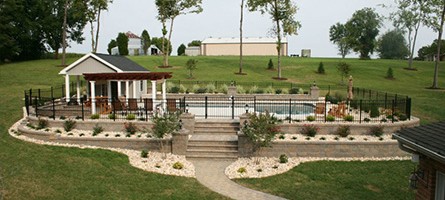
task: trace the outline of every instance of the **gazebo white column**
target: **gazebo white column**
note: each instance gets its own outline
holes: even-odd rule
[[[86,83],[86,90],[87,98],[91,97],[90,96],[90,86],[88,80]]]
[[[141,84],[143,84],[143,87],[142,85],[143,89],[142,94],[147,94],[147,80],[143,80],[142,82],[141,80]]]
[[[81,98],[80,93],[80,77],[78,74],[76,77],[76,88],[77,102],[80,104],[81,103],[80,98]]]
[[[107,82],[107,94],[109,102],[111,103],[112,98],[111,91],[111,82],[109,79]]]
[[[122,95],[121,81],[117,81],[117,91],[118,95],[117,93],[118,97]]]
[[[66,96],[65,96],[67,104],[70,100],[70,83],[69,76],[67,73],[65,76],[65,90]]]
[[[152,85],[152,93],[153,107],[154,112],[156,109],[156,80],[153,80],[151,81]]]
[[[137,98],[137,87],[138,83],[137,85],[137,80],[133,80],[132,83],[133,81],[133,98]]]
[[[91,91],[91,110],[92,114],[96,114],[96,104],[95,95],[96,97],[95,90],[95,81],[90,81]]]
[[[129,97],[129,83],[128,79],[125,83],[125,91],[126,89],[125,93],[126,91],[125,97],[126,95],[126,102]]]
[[[162,95],[163,109],[166,110],[167,110],[167,106],[166,105],[167,101],[166,92],[167,94],[166,87],[166,79],[163,79],[162,86]]]

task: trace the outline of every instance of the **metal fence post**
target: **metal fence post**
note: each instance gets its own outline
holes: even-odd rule
[[[392,123],[394,123],[395,109],[395,100],[392,100]]]
[[[323,108],[324,112],[324,122],[328,121],[327,120],[327,111],[326,113],[327,109],[327,100],[325,97],[324,104],[324,110]]]
[[[116,107],[115,104],[116,103],[114,98],[112,98],[111,101],[112,111],[113,117],[113,121],[116,121],[117,116],[115,108]],[[155,109],[154,107],[153,109]]]
[[[359,106],[359,123],[361,123],[362,115],[362,99],[360,99]]]
[[[37,118],[38,116],[38,102],[36,97],[34,100],[35,108],[35,112]]]
[[[234,119],[234,115],[235,105],[235,100],[233,96],[231,97],[232,103],[232,119]]]
[[[27,98],[29,98],[26,92],[26,89],[25,92],[25,106],[28,117],[29,115],[29,99]]]
[[[387,108],[387,93],[385,93],[385,99],[384,106],[386,110]]]
[[[38,92],[38,99],[40,103],[41,100],[41,91],[39,87]]]
[[[80,99],[81,103],[80,101],[81,105],[82,115],[82,120],[83,122],[85,118],[84,115],[85,117],[84,108],[84,102],[83,98]]]
[[[256,112],[256,96],[254,96],[254,112]]]
[[[292,119],[292,101],[293,100],[289,99],[289,123],[291,123]]]
[[[411,120],[411,98],[407,97],[406,102],[406,114],[408,119]]]
[[[208,98],[209,97],[205,96],[205,119],[209,118],[208,117]]]

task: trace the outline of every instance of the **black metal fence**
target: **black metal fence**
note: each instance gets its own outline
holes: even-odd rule
[[[353,100],[326,98],[322,100],[272,99],[260,99],[253,95],[249,97],[217,97],[213,96],[187,97],[176,99],[169,99],[165,102],[157,101],[154,105],[152,99],[129,99],[122,101],[116,99],[96,98],[96,114],[92,115],[92,106],[90,100],[81,97],[80,103],[67,103],[64,99],[65,94],[64,85],[60,87],[52,87],[48,90],[36,89],[25,90],[25,105],[29,115],[45,116],[57,119],[70,117],[84,120],[91,118],[118,120],[149,120],[153,113],[162,108],[161,104],[165,103],[167,111],[177,111],[194,113],[197,118],[223,118],[234,119],[246,112],[253,112],[260,113],[268,111],[279,119],[289,121],[312,121],[325,122],[338,121],[371,122],[393,122],[411,118],[411,99],[407,96],[359,88],[353,88],[352,92],[354,96]],[[346,89],[328,87],[320,90],[332,94],[331,89],[346,94]],[[77,102],[77,99],[72,99],[72,102]],[[74,94],[74,89],[69,93]],[[320,96],[325,94],[321,91]]]

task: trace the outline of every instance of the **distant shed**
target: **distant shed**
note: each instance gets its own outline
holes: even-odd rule
[[[185,50],[185,55],[190,56],[197,56],[201,55],[201,48],[198,46],[190,46],[192,47],[187,47]]]
[[[201,55],[206,56],[235,56],[240,54],[240,38],[208,38],[202,41],[201,48]],[[248,37],[250,38],[243,38],[243,55],[250,56],[268,56],[277,55],[277,38],[259,37],[254,38]],[[288,43],[286,38],[282,38],[281,44],[282,42],[281,55],[288,56]]]

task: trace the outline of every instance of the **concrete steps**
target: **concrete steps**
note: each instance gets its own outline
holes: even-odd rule
[[[239,123],[231,121],[197,121],[195,124],[195,128],[194,132],[188,142],[186,157],[196,159],[234,159],[238,158],[238,139],[237,134]]]

